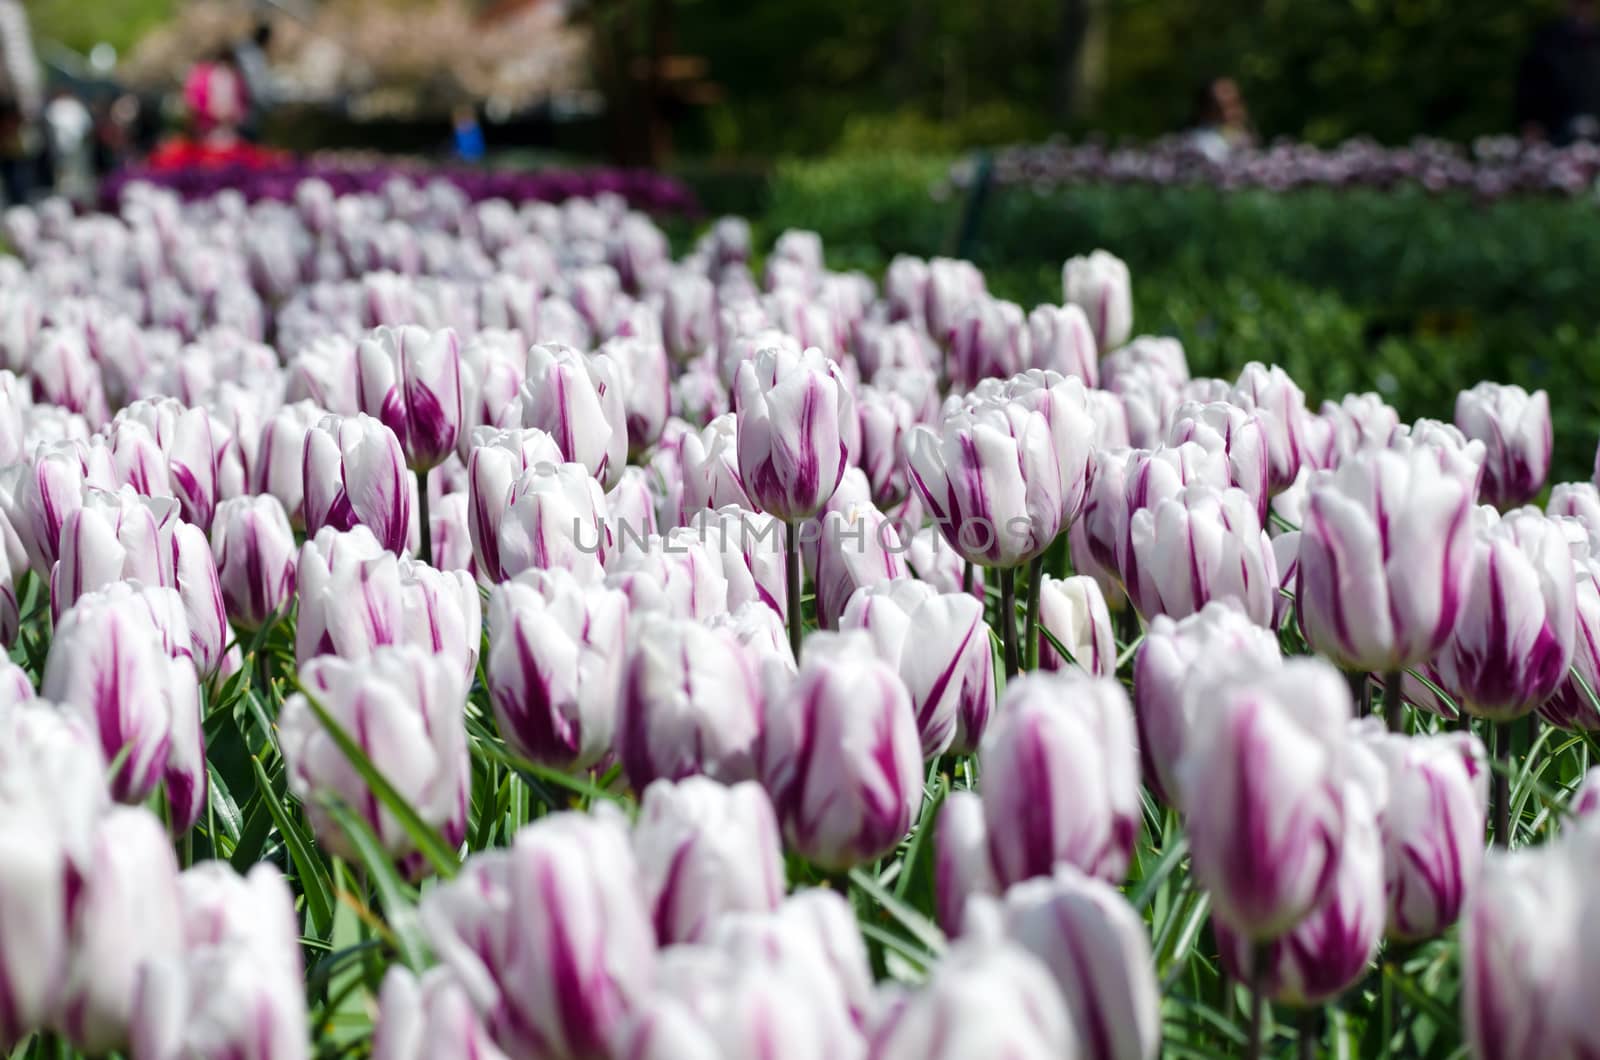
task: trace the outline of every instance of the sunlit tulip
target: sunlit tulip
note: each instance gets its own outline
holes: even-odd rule
[[[304,479],[304,518],[307,535],[314,535],[325,526],[345,531],[359,525],[369,528],[384,548],[397,554],[406,548],[412,512],[412,484],[396,434],[376,419],[360,414],[346,417],[328,416],[306,434],[302,468]]]
[[[1129,271],[1125,263],[1108,251],[1096,250],[1090,255],[1071,258],[1064,264],[1062,281],[1065,302],[1079,307],[1087,317],[1100,351],[1104,354],[1126,342],[1131,332],[1133,311]]]
[[[837,365],[814,349],[798,355],[780,346],[761,350],[754,359],[741,365],[736,379],[737,447],[740,478],[747,493],[758,508],[790,523],[816,514],[833,494],[847,465],[846,434],[856,428],[853,400]]]
[[[357,391],[360,410],[382,421],[396,435],[409,467],[422,472],[439,464],[453,451],[463,427],[463,407],[460,344],[454,330],[430,331],[419,326],[380,327],[361,340],[357,353]]]
[[[529,350],[527,379],[522,390],[523,426],[545,430],[568,460],[582,465],[607,490],[615,485],[625,465],[628,451],[628,432],[620,373],[608,355],[586,355],[566,345],[539,345]]]
[[[1530,394],[1519,386],[1482,382],[1458,395],[1455,408],[1455,423],[1469,439],[1481,441],[1485,447],[1480,497],[1483,502],[1503,509],[1528,502],[1542,489],[1549,472],[1553,443],[1553,432],[1548,396],[1543,389]]]

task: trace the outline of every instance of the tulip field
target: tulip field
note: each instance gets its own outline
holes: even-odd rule
[[[1281,368],[1252,361],[1225,378],[1195,378],[1178,338],[1139,334],[1129,268],[1106,249],[1065,260],[1058,297],[1031,310],[995,296],[971,262],[898,256],[880,276],[832,269],[820,236],[793,229],[758,247],[745,220],[723,217],[677,252],[656,222],[615,194],[518,203],[417,174],[345,191],[312,173],[259,198],[126,183],[112,211],[80,215],[54,201],[6,213],[0,288],[0,862],[0,1046],[22,1058],[497,1060],[1146,1060],[1158,1056],[1511,1058],[1599,1056],[1600,759],[1600,488],[1551,478],[1550,400],[1509,380],[1462,379],[1456,404],[1409,423],[1375,393],[1309,395]]]

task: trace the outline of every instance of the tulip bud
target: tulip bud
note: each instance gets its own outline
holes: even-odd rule
[[[757,508],[789,523],[815,515],[833,494],[847,465],[846,432],[856,426],[853,398],[837,365],[812,348],[798,355],[780,346],[761,350],[754,359],[740,365],[736,380],[737,444],[740,479]]]
[[[1040,305],[1028,315],[1029,337],[1029,367],[1042,369],[1080,378],[1088,388],[1098,386],[1099,376],[1097,339],[1081,306],[1070,304],[1064,306]]]
[[[457,666],[469,687],[476,671],[482,631],[482,605],[476,583],[463,571],[442,571],[408,558],[400,561],[403,626],[402,641],[417,645]]]
[[[675,780],[702,773],[727,783],[754,777],[756,746],[762,728],[763,700],[754,661],[730,633],[662,614],[648,614],[639,624],[627,668],[615,747],[631,787],[640,792],[655,778]]]
[[[633,612],[657,611],[703,620],[725,613],[728,607],[728,582],[722,573],[723,559],[719,556],[714,559],[694,528],[679,526],[664,536],[653,535],[629,545],[627,531],[609,557],[607,583],[624,591]]]
[[[683,439],[680,452],[683,479],[682,512],[684,516],[705,508],[720,508],[731,505],[754,511],[755,506],[748,494],[739,473],[735,416],[731,413],[716,417],[700,432],[687,434]]]
[[[116,807],[99,822],[70,905],[70,958],[58,1021],[63,1031],[83,1051],[100,1055],[125,1044],[136,1015],[135,996],[143,965],[165,959],[178,952],[181,924],[177,882],[178,868],[172,845],[157,818],[142,808]]]
[[[396,327],[379,327],[360,341],[357,351],[357,391],[360,410],[380,420],[396,435],[409,468],[423,472],[441,463],[453,450],[464,425],[460,344],[454,330],[431,331],[412,325]]]
[[[348,417],[328,416],[307,433],[302,465],[304,480],[304,515],[307,535],[314,535],[325,526],[345,531],[359,525],[369,528],[384,548],[397,554],[405,549],[411,522],[412,489],[403,454],[395,434],[376,419],[362,414]]]
[[[674,359],[682,363],[706,351],[714,343],[715,317],[715,290],[710,280],[704,277],[680,272],[669,281],[662,292],[661,317],[662,329],[667,347]]]
[[[141,400],[123,409],[112,426],[113,435],[125,423],[138,423],[149,432],[165,462],[165,476],[181,506],[183,519],[203,529],[209,528],[218,497],[217,468],[219,447],[210,417],[204,409],[186,407],[175,399]]]
[[[528,375],[522,393],[524,426],[546,430],[567,460],[580,464],[607,489],[614,487],[627,461],[628,435],[622,389],[616,368],[609,355],[585,355],[569,346],[541,345],[529,350]]]
[[[893,506],[904,498],[909,487],[903,449],[904,438],[915,421],[915,412],[910,401],[898,392],[863,385],[856,394],[856,406],[860,429],[860,450],[853,455],[868,480],[874,502],[885,507]]]
[[[720,561],[722,573],[728,584],[727,598],[729,610],[736,610],[751,602],[763,604],[783,620],[787,613],[787,589],[784,565],[784,527],[775,517],[730,505],[713,511],[703,511],[694,516],[690,524],[713,558]]]
[[[1220,492],[1207,485],[1193,485],[1154,507],[1132,513],[1129,530],[1133,569],[1124,571],[1130,598],[1144,617],[1165,614],[1178,619],[1197,612],[1211,600],[1226,601],[1240,608],[1256,623],[1269,626],[1274,616],[1278,578],[1270,540],[1259,524],[1254,505],[1242,490],[1231,488]]]
[[[1187,441],[1196,441],[1209,452],[1220,451],[1226,454],[1229,483],[1243,490],[1255,504],[1258,520],[1265,523],[1268,508],[1270,469],[1265,427],[1259,415],[1225,402],[1200,403],[1190,402],[1178,408],[1168,435],[1168,445],[1178,446]]]
[[[1337,852],[1346,830],[1341,760],[1351,708],[1349,690],[1341,674],[1322,660],[1291,660],[1278,669],[1247,678],[1223,679],[1208,688],[1210,718],[1192,729],[1178,771],[1183,805],[1187,808],[1193,870],[1197,881],[1210,890],[1216,921],[1249,940],[1271,940],[1291,930],[1317,905],[1337,867]]]
[[[633,835],[633,847],[660,944],[704,941],[719,918],[733,912],[764,912],[776,909],[784,898],[784,869],[777,823],[766,793],[752,781],[728,787],[703,777],[690,777],[675,783],[659,779],[645,789]]]
[[[285,613],[294,594],[296,559],[293,533],[281,502],[269,494],[246,498],[237,498],[221,502],[214,517],[211,542],[228,618],[241,630],[252,633],[277,616]]]
[[[1103,354],[1126,343],[1132,328],[1133,310],[1129,270],[1123,261],[1104,250],[1097,250],[1089,255],[1071,258],[1063,266],[1063,295],[1065,303],[1078,306],[1085,314],[1090,324],[1099,350]]]
[[[530,467],[514,484],[498,529],[496,542],[502,579],[526,570],[563,568],[575,572],[582,580],[593,581],[600,577],[607,552],[611,545],[605,496],[600,485],[581,464],[569,463],[552,466],[543,463]]]
[[[1356,983],[1368,967],[1382,942],[1385,913],[1385,858],[1374,800],[1364,788],[1353,783],[1345,788],[1343,833],[1330,854],[1332,861],[1325,890],[1306,916],[1286,934],[1261,946],[1217,919],[1215,927],[1225,967],[1239,980],[1260,982],[1264,992],[1277,1001],[1298,1006],[1316,1006],[1332,1000]],[[1482,842],[1474,837],[1474,848]],[[1255,970],[1258,959],[1264,966]]]
[[[278,869],[260,863],[242,878],[221,861],[204,861],[177,878],[182,924],[179,952],[142,966],[135,997],[131,1055],[136,1060],[180,1060],[195,1056],[247,1056],[255,1060],[305,1060],[309,1053],[298,920],[290,891]]]
[[[814,544],[801,538],[815,591],[815,604],[819,625],[824,629],[835,629],[850,598],[861,588],[881,585],[910,577],[903,555],[905,550],[893,523],[868,501],[824,514]]]
[[[1160,615],[1151,621],[1134,659],[1133,701],[1146,780],[1158,798],[1175,807],[1179,801],[1178,766],[1192,737],[1203,692],[1225,675],[1252,676],[1255,672],[1276,669],[1282,660],[1276,637],[1232,606],[1217,601],[1179,622]]]
[[[1049,970],[1025,949],[1006,941],[970,940],[954,948],[936,966],[928,982],[902,1001],[875,1031],[868,1056],[873,1060],[949,1060],[977,1056],[1000,1056],[1039,1060],[1080,1055],[1081,1049],[1067,1004]]]
[[[82,596],[123,580],[135,580],[152,585],[164,583],[163,566],[170,566],[170,556],[163,556],[161,527],[175,517],[176,504],[168,500],[151,500],[126,487],[114,493],[90,488],[83,493],[82,506],[68,514],[62,524],[58,548],[60,558],[50,572],[51,608],[56,619]]]
[[[582,585],[567,571],[530,572],[495,587],[489,601],[490,648],[486,669],[489,691],[500,733],[517,753],[543,765],[570,770],[586,768],[598,762],[611,748],[625,659],[627,603],[620,591]]]
[[[1385,446],[1399,425],[1399,414],[1384,402],[1378,394],[1370,393],[1346,395],[1338,404],[1324,400],[1318,417],[1325,424],[1327,438],[1320,451],[1308,454],[1318,468],[1333,468],[1346,457],[1362,449]]]
[[[1008,683],[994,722],[980,749],[980,766],[985,782],[981,790],[989,836],[990,858],[1001,886],[1053,872],[1055,864],[1067,862],[1090,874],[1118,883],[1124,878],[1140,824],[1137,747],[1132,714],[1126,695],[1117,682],[1064,671],[1054,674],[1030,674]]]
[[[563,463],[560,451],[548,434],[536,429],[493,430],[479,427],[472,432],[472,448],[467,460],[469,509],[468,522],[475,559],[480,569],[491,583],[504,580],[498,549],[498,533],[514,486],[525,471],[541,465],[554,467]]]
[[[621,389],[628,443],[632,453],[642,453],[658,439],[669,413],[671,372],[667,353],[658,334],[653,338],[620,338],[609,340],[597,353],[610,359]]]
[[[1050,972],[1061,990],[1085,1056],[1102,1060],[1151,1060],[1158,1054],[1161,1040],[1160,993],[1149,936],[1140,916],[1116,888],[1063,864],[1050,876],[1025,881],[1008,890],[1000,904],[999,917],[1005,937],[1037,958]]]
[[[58,558],[62,526],[69,515],[81,507],[86,490],[92,487],[115,491],[117,485],[109,451],[105,446],[73,441],[60,441],[43,445],[35,452],[31,465],[23,470],[11,494],[7,519],[18,535],[34,572],[47,579]]]
[[[1574,654],[1576,599],[1574,568],[1566,539],[1559,525],[1533,508],[1517,510],[1499,520],[1485,507],[1478,531],[1469,545],[1469,566],[1461,588],[1461,608],[1452,632],[1435,662],[1444,686],[1469,713],[1502,720],[1523,716],[1546,700],[1565,682]]]
[[[935,889],[937,919],[941,927],[954,938],[964,932],[969,899],[975,895],[992,895],[1000,893],[989,860],[988,835],[982,800],[976,792],[958,789],[948,795],[940,809],[935,836]]]
[[[643,1001],[655,974],[655,941],[626,830],[618,816],[569,812],[546,816],[521,829],[509,848],[476,854],[454,879],[432,889],[422,900],[418,914],[431,948],[466,988],[477,1010],[484,1013],[491,1037],[511,1056],[603,1057],[630,1010]]]
[[[1117,649],[1109,611],[1102,591],[1092,576],[1080,575],[1063,579],[1044,575],[1041,585],[1039,599],[1039,667],[1050,672],[1075,667],[1092,676],[1114,676],[1117,660]],[[1070,653],[1070,659],[1057,650],[1056,643]]]
[[[815,636],[809,641],[797,675],[770,705],[761,744],[761,773],[790,847],[824,868],[842,869],[886,854],[909,831],[921,797],[920,758],[916,724],[905,687],[893,670],[874,655],[871,639],[860,633]]]
[[[1483,502],[1504,509],[1528,502],[1542,489],[1549,472],[1553,442],[1553,433],[1548,396],[1542,389],[1530,395],[1519,386],[1482,382],[1458,395],[1455,408],[1455,423],[1468,439],[1480,440],[1485,447],[1480,497]]]
[[[959,593],[941,594],[926,582],[903,577],[862,587],[851,596],[838,625],[843,630],[863,630],[870,634],[879,658],[896,670],[910,695],[924,759],[940,755],[954,744],[964,751],[975,750],[994,709],[993,655],[990,629],[984,620],[982,604],[973,596]]]
[[[1009,377],[1024,369],[1030,359],[1030,336],[1022,309],[1014,303],[980,294],[967,304],[955,319],[949,338],[949,372],[952,383],[960,389],[971,389],[984,379]]]
[[[82,330],[63,327],[48,327],[39,333],[30,357],[29,370],[32,379],[34,401],[60,406],[82,416],[97,428],[111,419],[101,370],[94,360]]]
[[[253,493],[270,493],[281,502],[293,525],[303,526],[303,458],[306,436],[321,420],[325,414],[318,406],[307,400],[283,405],[267,420],[261,430],[255,459],[250,466],[249,487]]]
[[[1312,481],[1300,538],[1298,583],[1295,593],[1300,624],[1309,644],[1343,666],[1362,671],[1389,673],[1428,659],[1442,647],[1455,622],[1471,565],[1470,484],[1440,469],[1433,454],[1417,450],[1407,453],[1380,450],[1355,454],[1333,471],[1319,473]]]
[[[301,682],[306,692],[287,699],[279,717],[280,739],[292,790],[303,804],[321,842],[344,857],[358,857],[351,841],[318,800],[335,795],[361,815],[385,849],[396,856],[413,854],[412,842],[405,828],[372,792],[312,709],[308,695],[344,730],[424,822],[438,829],[453,846],[464,838],[471,774],[463,716],[467,684],[454,663],[412,646],[382,647],[355,663],[335,656],[320,656],[301,666]]]
[[[446,1056],[473,1057],[479,1060],[507,1060],[506,1055],[491,1040],[478,1013],[473,1008],[468,994],[447,969],[433,968],[419,978],[406,968],[397,965],[390,968],[383,981],[372,1043],[373,1060],[423,1060]]]
[[[191,647],[190,654],[198,671],[204,676],[214,675],[223,664],[227,646],[233,638],[228,623],[219,575],[210,545],[204,531],[199,527],[183,521],[170,521],[163,529],[163,548],[172,571],[162,580],[177,590],[182,602],[190,634]]]

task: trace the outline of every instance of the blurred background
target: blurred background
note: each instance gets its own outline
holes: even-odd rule
[[[790,226],[821,232],[832,266],[879,274],[894,253],[968,256],[985,269],[992,291],[1026,305],[1059,300],[1062,259],[1104,245],[1133,267],[1139,330],[1180,336],[1196,373],[1228,374],[1250,359],[1281,363],[1317,397],[1375,388],[1407,415],[1449,417],[1460,381],[1487,378],[1552,388],[1557,418],[1557,478],[1586,475],[1600,414],[1600,323],[1591,289],[1600,269],[1600,225],[1593,223],[1600,158],[1600,18],[1594,0],[920,0],[0,0],[0,170],[7,202],[63,193],[84,208],[111,205],[126,179],[160,180],[190,196],[232,187],[249,196],[286,196],[308,171],[348,188],[373,187],[396,172],[447,171],[476,197],[536,198],[614,189],[656,213],[684,246],[704,220],[727,211],[749,216],[761,241]]]

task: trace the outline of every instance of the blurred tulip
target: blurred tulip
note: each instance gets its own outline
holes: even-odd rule
[[[905,497],[909,488],[903,441],[915,421],[915,413],[910,402],[899,393],[864,385],[856,392],[856,408],[860,425],[860,451],[854,455],[858,465],[867,476],[873,501],[883,507],[891,507]]]
[[[851,597],[863,588],[882,585],[910,576],[903,555],[905,549],[892,522],[868,501],[841,511],[829,511],[821,520],[815,542],[801,541],[812,578],[818,624],[824,629],[837,629],[842,615]]]
[[[644,1001],[655,974],[656,956],[653,932],[626,830],[618,815],[565,812],[542,817],[518,832],[509,847],[476,854],[455,878],[432,889],[420,903],[420,920],[429,945],[467,991],[497,1044],[511,1057],[552,1055],[583,1060],[599,1060],[612,1055],[608,1046],[633,1008]]]
[[[1548,396],[1542,389],[1530,395],[1519,386],[1482,382],[1458,395],[1455,407],[1455,423],[1469,439],[1481,441],[1485,447],[1480,500],[1503,510],[1530,501],[1543,488],[1549,472],[1553,442],[1553,433]]]
[[[1394,672],[1429,658],[1442,647],[1457,619],[1471,567],[1470,484],[1450,474],[1441,474],[1434,457],[1424,452],[1360,452],[1312,480],[1299,549],[1299,579],[1295,592],[1299,621],[1308,643],[1346,668],[1381,673]]]
[[[275,617],[286,613],[295,589],[296,552],[293,533],[281,502],[269,494],[233,499],[221,502],[214,517],[211,542],[228,617],[239,630],[253,633]]]
[[[756,776],[756,754],[763,723],[763,697],[753,659],[727,630],[714,630],[689,619],[646,614],[635,630],[619,711],[615,748],[630,785],[638,792],[658,778],[676,780],[702,773],[729,784]]]
[[[604,354],[586,355],[566,345],[539,345],[529,350],[527,379],[522,390],[523,426],[547,431],[567,460],[581,464],[606,490],[615,486],[626,463],[629,439],[620,373],[610,357]]]
[[[790,847],[822,867],[840,870],[887,853],[909,832],[922,794],[917,728],[906,689],[894,671],[875,656],[870,637],[858,632],[832,635],[814,634],[810,639],[797,676],[770,703],[760,747],[760,772]]]
[[[1038,656],[1040,669],[1051,671],[1075,667],[1093,676],[1110,676],[1114,674],[1117,658],[1117,650],[1109,611],[1101,590],[1093,578],[1085,575],[1063,578],[1043,575],[1039,598],[1039,637]],[[1070,658],[1063,656],[1056,648],[1056,642],[1070,654]]]
[[[1326,441],[1314,455],[1315,466],[1321,468],[1335,468],[1342,459],[1362,449],[1385,446],[1399,425],[1399,414],[1376,393],[1348,394],[1337,404],[1330,401],[1323,401],[1318,417],[1326,426]]]
[[[946,797],[940,808],[934,839],[934,888],[938,923],[952,938],[964,933],[969,900],[973,895],[999,894],[990,861],[987,829],[981,797],[973,790],[954,790]]]
[[[1123,261],[1103,249],[1090,254],[1069,259],[1063,267],[1063,289],[1065,302],[1080,307],[1089,320],[1096,342],[1102,354],[1120,346],[1127,341],[1132,329],[1133,309],[1129,270]]]
[[[532,466],[515,482],[497,532],[498,562],[503,579],[526,570],[564,568],[589,581],[599,579],[610,544],[605,496],[598,483],[581,464],[569,463],[552,466],[541,464]]]
[[[489,606],[489,650],[485,671],[499,732],[515,752],[535,762],[561,769],[582,769],[599,762],[611,747],[625,662],[627,603],[620,591],[580,584],[568,571],[531,571],[493,588]]]
[[[41,577],[48,578],[59,556],[59,544],[62,526],[69,515],[81,507],[86,490],[91,487],[115,491],[117,484],[109,450],[104,446],[72,441],[61,441],[43,445],[35,452],[30,466],[23,468],[10,496],[8,520],[16,532],[27,555],[30,567]]]
[[[1292,484],[1306,455],[1305,422],[1311,415],[1306,406],[1304,393],[1280,367],[1251,362],[1241,372],[1233,393],[1233,402],[1259,416],[1265,436],[1269,467],[1270,488],[1274,493]]]
[[[302,466],[304,479],[304,516],[307,535],[312,536],[325,527],[347,531],[358,525],[369,528],[384,548],[397,554],[405,549],[411,522],[412,489],[403,454],[395,434],[376,419],[362,414],[346,417],[328,416],[306,434]]]
[[[1041,305],[1028,314],[1029,342],[1029,362],[1026,367],[1038,368],[1080,378],[1086,387],[1095,388],[1099,381],[1097,339],[1083,308],[1073,303],[1063,306]]]
[[[170,567],[170,556],[163,556],[161,527],[175,518],[176,504],[169,500],[151,500],[125,487],[115,493],[90,488],[84,492],[80,507],[67,515],[61,526],[58,549],[60,558],[50,572],[51,607],[55,620],[85,594],[122,580],[136,580],[152,586],[172,580],[164,575],[163,565]]]
[[[174,398],[141,400],[121,410],[111,428],[114,438],[120,426],[130,422],[139,424],[148,431],[165,463],[164,475],[181,506],[183,518],[204,530],[209,529],[218,498],[218,462],[220,445],[210,417],[203,409],[186,407]]]
[[[1064,671],[1053,674],[1029,674],[1009,682],[980,751],[981,789],[989,837],[989,853],[998,881],[1003,887],[1052,872],[1057,864],[1066,863],[1113,883],[1124,880],[1140,824],[1138,753],[1133,717],[1126,695],[1115,681]]]
[[[1176,807],[1181,796],[1178,768],[1197,723],[1198,700],[1210,694],[1206,690],[1225,674],[1246,677],[1278,667],[1282,658],[1276,637],[1233,606],[1215,601],[1194,614],[1176,622],[1165,616],[1157,616],[1147,629],[1134,658],[1133,700],[1145,779],[1158,798]]]
[[[1255,505],[1258,519],[1265,525],[1268,510],[1270,471],[1265,427],[1259,415],[1224,402],[1201,403],[1189,402],[1177,409],[1167,440],[1169,445],[1178,446],[1187,441],[1198,441],[1208,452],[1220,450],[1226,454],[1229,483],[1243,490]]]
[[[403,559],[400,564],[403,629],[403,642],[420,646],[436,657],[448,660],[458,667],[469,687],[476,672],[482,635],[482,604],[476,583],[464,571],[441,571],[419,561]]]
[[[306,436],[326,415],[317,405],[307,400],[283,405],[267,421],[261,431],[254,462],[250,468],[250,490],[255,493],[269,493],[280,501],[295,526],[304,526],[303,501],[304,485],[303,458]]]
[[[210,677],[218,672],[233,636],[228,624],[224,599],[217,566],[206,534],[200,527],[181,521],[171,521],[162,528],[164,560],[171,567],[162,581],[172,586],[180,596],[190,633],[191,655],[196,668],[203,677]]]
[[[643,793],[631,840],[659,942],[663,945],[706,940],[720,917],[736,912],[766,912],[776,909],[784,897],[784,870],[777,822],[766,794],[756,783],[747,781],[729,787],[704,777],[689,777],[677,782],[655,780]]]
[[[1575,633],[1572,667],[1551,696],[1537,709],[1544,720],[1559,727],[1586,731],[1600,729],[1600,709],[1590,697],[1591,690],[1600,689],[1600,561],[1587,559],[1574,562],[1575,573],[1574,594]]]
[[[1535,508],[1516,510],[1499,519],[1486,509],[1469,547],[1469,565],[1461,586],[1461,608],[1451,633],[1435,662],[1443,684],[1466,712],[1499,720],[1520,717],[1542,704],[1566,681],[1575,646],[1576,593],[1573,563],[1565,536],[1558,525]]]
[[[1216,921],[1245,940],[1268,941],[1292,931],[1318,905],[1338,871],[1338,852],[1346,834],[1342,764],[1351,705],[1348,686],[1338,671],[1322,660],[1295,660],[1252,677],[1225,678],[1208,687],[1210,721],[1191,730],[1178,769],[1182,801],[1186,808],[1193,870],[1197,882],[1210,890]]]
[[[737,445],[740,480],[757,508],[789,523],[815,515],[832,496],[847,465],[846,433],[856,427],[854,402],[837,365],[813,349],[799,355],[780,347],[761,350],[754,359],[741,365],[736,379]]]
[[[735,416],[730,413],[715,418],[700,432],[687,434],[683,439],[680,453],[683,480],[682,509],[684,516],[705,508],[721,508],[730,504],[754,511],[755,507],[748,494],[739,473]]]
[[[1270,625],[1274,614],[1278,581],[1271,541],[1261,527],[1253,503],[1241,489],[1218,491],[1207,485],[1195,484],[1152,507],[1132,513],[1129,528],[1130,550],[1136,565],[1124,571],[1130,598],[1144,617],[1162,614],[1179,619],[1195,613],[1213,599],[1233,603],[1260,625]]]
[[[1014,303],[980,294],[967,304],[955,318],[949,338],[948,372],[953,386],[968,391],[984,379],[1009,377],[1025,369],[1030,361],[1030,333],[1021,307]]]
[[[411,470],[425,471],[439,464],[453,451],[464,425],[460,344],[454,330],[432,331],[408,324],[400,327],[379,327],[359,342],[357,353],[357,390],[360,410],[376,418],[394,432]]]
[[[464,723],[466,683],[455,664],[412,646],[381,647],[354,663],[336,656],[320,656],[301,666],[301,685],[307,690],[286,700],[279,718],[280,739],[292,791],[301,800],[321,842],[344,857],[359,858],[354,844],[319,801],[329,795],[340,799],[364,820],[384,849],[395,855],[415,855],[412,838],[396,817],[372,791],[310,705],[308,695],[338,724],[424,822],[440,831],[448,844],[456,845],[464,838],[471,774]],[[420,856],[406,858],[414,874],[424,868]]]
[[[467,993],[449,970],[441,968],[430,969],[419,978],[404,966],[393,965],[384,977],[372,1040],[373,1060],[427,1060],[444,1056],[471,1057],[475,1060],[507,1060],[506,1054],[493,1043]]]
[[[473,431],[467,464],[469,505],[468,524],[475,559],[480,570],[490,583],[503,581],[506,575],[501,565],[499,551],[499,530],[510,501],[513,488],[526,471],[544,465],[554,468],[564,462],[560,450],[548,434],[538,429],[514,429],[497,431],[479,427]]]
[[[782,620],[787,616],[787,590],[784,567],[784,529],[775,517],[729,504],[714,511],[704,511],[693,517],[691,523],[697,539],[704,543],[710,555],[720,561],[722,574],[728,583],[727,602],[731,611],[754,601],[768,607]]]
[[[712,554],[693,527],[678,527],[664,535],[653,535],[631,543],[625,531],[608,558],[607,584],[624,591],[632,612],[657,611],[704,621],[728,610],[728,582],[723,573],[723,558]]]
[[[839,623],[840,630],[863,630],[870,634],[879,657],[898,672],[910,695],[924,759],[934,757],[955,746],[964,751],[976,750],[994,708],[993,656],[990,630],[984,619],[982,606],[974,596],[956,593],[942,594],[925,582],[902,577],[860,588],[849,599]]]

